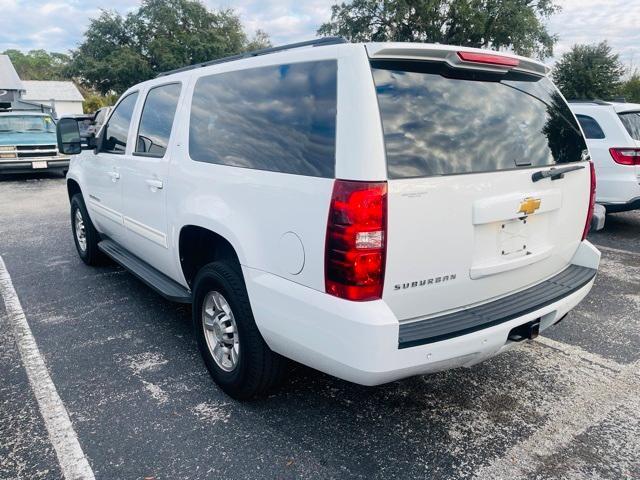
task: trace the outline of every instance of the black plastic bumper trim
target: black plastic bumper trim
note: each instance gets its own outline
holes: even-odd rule
[[[640,209],[640,197],[638,197],[633,199],[626,203],[601,203],[605,208],[607,213],[616,213]]]
[[[497,325],[540,309],[548,305],[558,301],[576,291],[588,283],[595,277],[597,270],[575,265],[571,265],[557,275],[530,288],[485,304],[449,314],[400,325],[399,330],[399,349],[408,348],[440,341],[467,334]]]

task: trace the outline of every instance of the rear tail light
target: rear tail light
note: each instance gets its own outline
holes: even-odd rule
[[[384,279],[386,250],[387,204],[387,182],[364,182],[335,180],[328,218],[325,253],[325,282],[326,292],[337,297],[357,301],[381,299]]]
[[[592,162],[589,162],[590,170],[590,196],[588,209],[586,221],[585,226],[583,232],[582,240],[585,240],[589,232],[593,215],[595,205],[596,191],[596,175],[594,165]]]
[[[459,58],[463,61],[468,62],[501,66],[512,67],[517,67],[519,64],[519,60],[515,58],[499,55],[495,55],[483,53],[458,51],[457,53]]]
[[[610,148],[610,153],[614,161],[619,164],[626,165],[640,165],[640,149],[636,148]]]

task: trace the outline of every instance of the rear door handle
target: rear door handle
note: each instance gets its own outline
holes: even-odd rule
[[[118,172],[114,171],[110,171],[106,174],[110,176],[113,182],[115,182],[120,178],[120,174]]]
[[[148,179],[147,178],[146,183],[151,189],[162,189],[163,187],[163,183],[161,180],[155,179]]]

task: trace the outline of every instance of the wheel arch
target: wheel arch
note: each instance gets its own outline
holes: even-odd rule
[[[197,225],[189,224],[183,226],[180,230],[178,237],[178,247],[180,266],[184,277],[189,287],[193,288],[193,282],[199,270],[204,266],[214,261],[219,261],[223,260],[228,261],[242,276],[240,257],[236,249],[228,239],[213,230]]]
[[[67,181],[67,191],[69,200],[71,200],[72,199],[74,195],[78,194],[78,193],[82,195],[82,191],[78,182],[72,178],[68,178]]]

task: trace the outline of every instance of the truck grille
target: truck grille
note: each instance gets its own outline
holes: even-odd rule
[[[16,146],[17,153],[17,157],[20,158],[48,157],[56,156],[58,153],[56,145],[39,145],[35,146],[31,145],[25,146]]]

